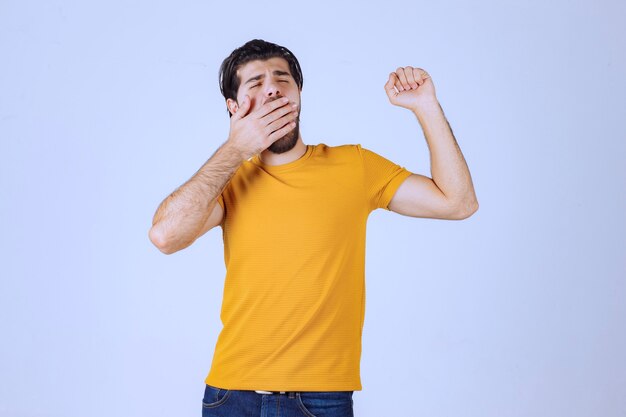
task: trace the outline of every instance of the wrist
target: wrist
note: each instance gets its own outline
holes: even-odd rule
[[[235,159],[239,162],[243,162],[249,158],[245,150],[240,147],[229,137],[227,141],[223,144],[222,149],[225,155],[228,155],[228,159]]]
[[[420,103],[411,107],[410,110],[419,118],[432,114],[437,113],[441,111],[441,107],[437,99],[433,99],[426,101],[420,102]]]

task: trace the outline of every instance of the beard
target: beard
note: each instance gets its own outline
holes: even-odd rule
[[[288,151],[292,149],[296,144],[298,140],[299,136],[299,113],[296,119],[296,126],[289,132],[281,138],[272,143],[267,149],[271,152],[276,154],[280,154]]]
[[[288,151],[292,149],[296,144],[298,140],[299,136],[299,119],[300,117],[301,103],[298,107],[298,114],[295,121],[296,125],[294,128],[281,138],[273,142],[267,149],[271,152],[276,154],[280,154]],[[282,94],[274,97],[267,102],[270,102],[279,99],[283,97]]]

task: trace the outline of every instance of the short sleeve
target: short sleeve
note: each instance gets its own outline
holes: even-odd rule
[[[405,168],[365,148],[358,144],[357,147],[362,158],[364,177],[364,186],[370,211],[380,208],[389,210],[388,206],[396,191],[405,179],[413,174]]]

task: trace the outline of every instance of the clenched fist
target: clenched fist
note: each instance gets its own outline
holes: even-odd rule
[[[390,73],[389,78],[385,86],[385,90],[389,99],[392,104],[409,109],[414,111],[418,110],[423,106],[430,105],[437,102],[434,85],[430,76],[424,69],[408,66],[406,67],[400,67],[394,72]]]

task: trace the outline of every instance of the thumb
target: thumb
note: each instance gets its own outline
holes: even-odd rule
[[[250,109],[250,101],[251,101],[248,95],[246,95],[242,101],[235,114],[235,116],[239,119],[245,117],[248,113]]]
[[[389,78],[387,82],[384,87],[389,99],[393,99],[398,94],[395,89],[394,86],[396,78],[396,77],[395,73],[390,73]]]

